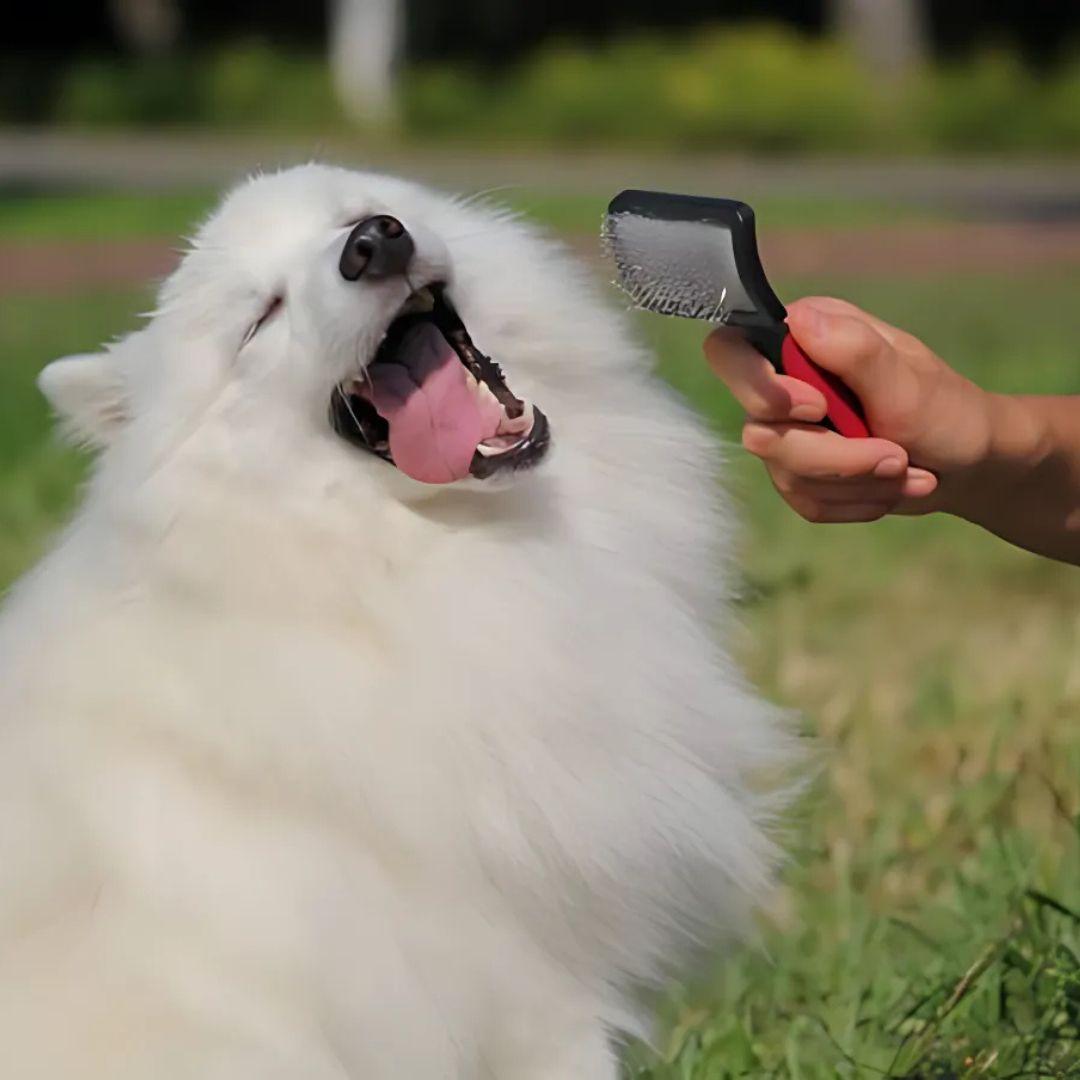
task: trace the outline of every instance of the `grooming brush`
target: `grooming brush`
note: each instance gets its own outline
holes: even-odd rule
[[[736,328],[779,372],[809,383],[824,395],[828,408],[823,424],[846,437],[866,437],[869,433],[863,411],[856,397],[837,377],[813,363],[791,336],[785,322],[786,310],[768,282],[757,249],[754,212],[747,204],[733,200],[633,190],[626,190],[611,202],[604,223],[604,239],[617,267],[617,283],[638,308],[662,314],[700,319]]]

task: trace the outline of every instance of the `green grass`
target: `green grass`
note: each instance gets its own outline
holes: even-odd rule
[[[212,209],[216,196],[208,192],[184,190],[158,193],[85,190],[81,191],[47,191],[0,194],[0,239],[23,241],[66,239],[89,240],[113,240],[146,237],[166,237],[172,239],[188,234],[196,223]]]
[[[1080,573],[1027,555],[956,521],[898,519],[869,526],[811,527],[784,509],[754,464],[732,450],[731,482],[749,517],[743,548],[745,579],[736,644],[750,674],[770,695],[798,709],[816,742],[819,776],[787,831],[792,858],[775,904],[762,923],[763,948],[747,950],[674,995],[666,1006],[669,1023],[655,1049],[630,1048],[627,1073],[643,1080],[726,1080],[737,1076],[813,1080],[838,1077],[958,1078],[1080,1075]],[[832,281],[812,286],[844,294],[919,333],[961,369],[998,389],[1080,393],[1080,270],[1050,276]],[[0,298],[0,579],[7,580],[33,559],[69,504],[82,470],[78,457],[54,446],[30,381],[43,362],[68,351],[83,350],[132,324],[143,295],[101,294],[56,300]],[[642,327],[660,346],[663,373],[733,438],[739,413],[700,362],[700,326],[642,316]],[[779,282],[782,295],[797,295],[811,283]]]
[[[801,1078],[856,1077],[1080,1076],[1080,841],[1080,574],[1015,550],[969,526],[949,519],[894,519],[864,527],[810,527],[783,508],[753,462],[735,461],[734,486],[749,510],[741,653],[756,683],[803,713],[808,730],[819,739],[821,776],[792,833],[794,855],[777,909],[763,930],[768,954],[749,953],[673,1004],[674,1034],[638,1075],[654,1080],[715,1080],[737,1076]],[[1079,314],[1074,303],[1080,271],[1051,278],[831,282],[828,287],[917,332],[960,368],[994,389],[1080,393]],[[700,363],[698,328],[649,318],[667,376],[733,436],[739,412]],[[786,281],[782,293],[796,296],[810,284]]]
[[[86,467],[83,458],[50,436],[48,411],[33,382],[37,373],[48,361],[67,354],[89,351],[134,323],[133,312],[146,308],[146,295],[103,293],[57,298],[0,296],[0,588],[40,552],[44,537],[63,519]]]
[[[109,240],[159,237],[172,239],[189,234],[195,225],[213,208],[217,195],[208,191],[124,192],[89,190],[0,193],[0,240],[26,241],[66,239],[87,240]],[[756,216],[767,227],[856,227],[891,225],[901,227],[914,221],[940,220],[942,215],[927,209],[872,199],[857,200],[821,197],[766,197],[755,201]],[[511,186],[491,191],[488,201],[511,208],[549,228],[572,234],[597,234],[609,196],[558,192]]]

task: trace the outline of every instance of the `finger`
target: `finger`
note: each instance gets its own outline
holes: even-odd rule
[[[771,473],[773,483],[782,494],[804,497],[824,504],[833,505],[868,503],[895,504],[902,499],[902,480],[882,481],[861,479],[844,481],[826,481],[807,479],[778,469]]]
[[[793,420],[815,422],[825,417],[826,405],[823,395],[805,382],[777,373],[771,364],[736,331],[721,327],[711,332],[704,345],[706,358],[713,370],[729,388],[749,417],[765,421]]]
[[[789,423],[767,424],[749,422],[743,428],[743,444],[746,449],[770,463],[799,476],[822,480],[872,476],[882,479],[897,478],[905,474],[908,464],[906,451],[895,443],[879,438],[849,439],[821,427]]]
[[[925,478],[916,488],[906,487],[902,498],[894,509],[896,513],[908,515],[921,515],[930,513],[940,509],[945,505],[946,496],[942,493],[938,477],[923,470],[914,470]]]
[[[810,296],[799,299],[788,306],[789,317],[794,311],[797,318],[801,309],[806,306],[829,315],[842,315],[862,320],[870,325],[887,342],[898,349],[914,343],[918,343],[918,339],[848,301],[828,296]]]
[[[896,503],[904,499],[920,499],[929,495],[937,488],[937,477],[923,470],[909,468],[904,475],[891,479],[857,477],[843,480],[820,480],[797,475],[779,467],[772,467],[770,471],[775,486],[783,493],[796,493],[828,503],[887,502]]]
[[[938,477],[933,473],[924,469],[913,467],[909,467],[906,472],[905,479],[902,489],[902,498],[907,499],[918,500],[927,498],[936,492],[939,486]]]
[[[789,496],[786,501],[805,519],[813,523],[855,523],[876,521],[890,513],[893,505],[880,503],[865,503],[838,505],[828,505],[806,497]]]
[[[816,363],[837,375],[862,399],[871,400],[887,390],[887,381],[895,372],[899,352],[870,323],[851,315],[826,312],[811,305],[801,305],[789,314],[788,323],[793,335],[803,349]]]

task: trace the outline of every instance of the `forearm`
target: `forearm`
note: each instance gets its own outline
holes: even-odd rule
[[[1073,564],[1080,564],[1080,396],[1034,397],[994,395],[991,400],[991,435],[987,453],[973,473],[952,511],[1005,539],[1033,552]]]

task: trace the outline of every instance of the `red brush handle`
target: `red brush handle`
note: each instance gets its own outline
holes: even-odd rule
[[[826,422],[841,435],[852,438],[862,438],[870,435],[863,410],[858,400],[849,388],[833,374],[821,368],[810,359],[788,331],[782,342],[780,362],[781,372],[805,382],[816,388],[824,395],[827,405]]]

